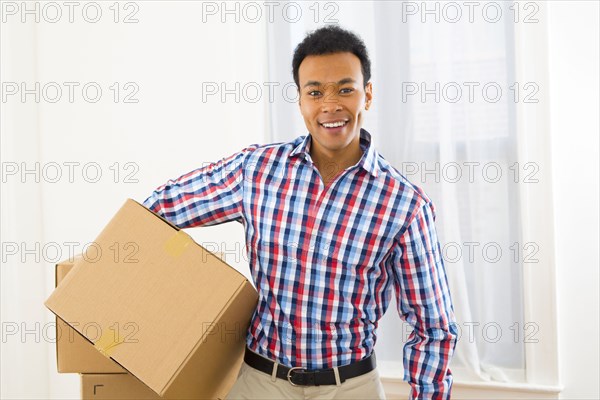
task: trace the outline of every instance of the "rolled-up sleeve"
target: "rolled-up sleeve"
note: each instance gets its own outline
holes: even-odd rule
[[[404,378],[411,386],[410,399],[449,399],[453,380],[449,364],[455,348],[458,332],[454,315],[454,311],[440,246],[434,224],[435,214],[433,203],[429,202],[419,207],[412,215],[408,223],[396,239],[390,266],[393,273],[399,316],[412,326],[413,330],[404,346]]]
[[[186,228],[200,226],[208,226],[236,220],[241,223],[243,208],[244,167],[247,158],[259,145],[253,143],[242,150],[220,160],[196,169],[175,179],[171,179],[154,190],[152,194],[143,202],[144,206],[161,216],[180,228]]]

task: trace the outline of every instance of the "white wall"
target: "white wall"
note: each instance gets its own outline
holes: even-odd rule
[[[599,68],[598,53],[600,47],[598,27],[599,8],[597,2],[553,2],[548,2],[549,29],[550,103],[554,200],[555,209],[556,255],[558,273],[559,301],[559,327],[561,382],[565,387],[560,397],[566,399],[597,399],[599,395],[599,299],[598,295],[599,273],[598,242],[599,206],[599,167],[598,156],[599,140],[598,109]]]
[[[92,241],[128,196],[141,202],[159,185],[193,169],[226,156],[252,143],[262,143],[268,140],[265,96],[255,103],[244,101],[223,103],[218,95],[202,102],[202,82],[227,82],[230,89],[237,83],[266,81],[264,24],[222,23],[216,18],[202,24],[200,4],[181,3],[139,2],[138,24],[114,24],[108,2],[102,3],[104,18],[97,24],[86,23],[77,12],[75,22],[21,24],[19,15],[2,24],[2,82],[26,82],[28,88],[57,81],[64,90],[60,101],[51,104],[42,97],[39,103],[30,95],[23,104],[17,95],[2,103],[2,163],[25,162],[28,169],[40,164],[40,184],[32,174],[22,180],[19,174],[8,177],[2,188],[2,240],[35,249],[54,242],[62,254],[58,259],[68,258],[68,242],[78,242],[75,249],[80,251],[85,243]],[[42,330],[54,321],[53,314],[42,305],[54,287],[54,253],[43,255],[38,263],[31,254],[22,263],[20,250],[15,256],[7,256],[2,266],[2,322],[21,329],[16,335],[3,335],[2,352],[1,398],[79,398],[78,374],[57,374],[54,344]],[[251,277],[241,250],[245,242],[242,226],[236,222],[219,226],[187,230],[200,244],[217,243],[221,252],[239,249],[226,257],[228,262]],[[121,94],[130,93],[122,87],[128,81],[139,86],[138,103],[113,102],[110,85],[120,81]],[[88,82],[97,82],[104,91],[99,102],[91,103],[82,98],[81,87]],[[97,183],[89,183],[95,174],[82,175],[82,164],[97,163],[103,176]],[[67,88],[62,82],[78,82],[73,103],[69,103]],[[55,169],[42,169],[52,162],[61,166],[62,178],[53,184]],[[64,162],[79,162],[71,183]],[[125,175],[133,171],[138,183],[125,183]],[[120,176],[115,184],[115,162],[119,163]],[[22,327],[37,332],[21,337]],[[123,168],[126,162],[134,163],[138,170]]]

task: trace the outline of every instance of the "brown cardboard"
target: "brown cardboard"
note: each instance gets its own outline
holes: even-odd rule
[[[95,348],[91,342],[57,316],[56,318],[56,338],[57,370],[61,373],[107,373],[126,372],[123,368],[113,361],[103,355]],[[74,259],[67,259],[56,264],[55,273],[55,285],[58,286],[65,276],[69,273],[72,268],[74,263]],[[82,326],[82,329],[95,329],[95,326]],[[71,322],[74,326],[77,323]],[[77,256],[76,259],[82,256]]]
[[[81,400],[87,400],[156,400],[163,399],[131,374],[123,373],[116,373],[112,374],[80,374],[81,388]]]
[[[79,321],[81,325],[96,323],[102,328],[100,338],[81,331],[78,326],[73,327],[95,344],[98,349],[115,361],[161,396],[179,398],[223,398],[236,380],[243,358],[246,334],[252,314],[256,307],[258,295],[249,281],[233,268],[192,240],[187,234],[129,198],[97,238],[95,244],[99,250],[97,255],[77,260],[69,273],[44,304],[64,321]]]
[[[110,374],[80,374],[80,392],[82,400],[176,400],[176,398],[167,398],[159,396],[133,375],[126,373],[114,373]]]

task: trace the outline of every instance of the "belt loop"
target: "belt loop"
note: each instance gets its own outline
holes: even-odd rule
[[[273,363],[273,368],[271,378],[272,382],[276,382],[277,380],[277,373],[278,363],[276,362]]]
[[[336,381],[336,386],[341,386],[341,383],[339,375],[338,367],[333,367],[335,377]]]

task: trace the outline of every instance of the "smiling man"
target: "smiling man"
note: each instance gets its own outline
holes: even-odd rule
[[[395,294],[398,314],[414,328],[404,347],[404,378],[411,386],[410,399],[450,399],[452,375],[448,366],[456,344],[457,331],[445,269],[434,224],[435,212],[433,203],[421,189],[411,183],[383,158],[373,146],[370,133],[363,129],[363,113],[369,109],[373,97],[370,79],[370,62],[365,45],[355,34],[336,26],[326,26],[311,33],[296,47],[292,63],[294,79],[299,91],[299,105],[308,133],[289,142],[251,145],[210,165],[190,172],[157,188],[143,204],[181,228],[212,225],[232,221],[240,222],[244,225],[250,270],[260,298],[247,332],[244,362],[227,399],[385,399],[374,352],[378,323]]]

